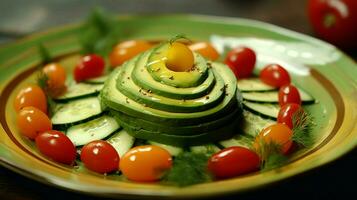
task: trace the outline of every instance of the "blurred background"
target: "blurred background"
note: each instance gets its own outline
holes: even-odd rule
[[[314,32],[309,22],[307,12],[307,0],[0,0],[0,45],[10,42],[35,32],[44,30],[64,24],[79,22],[84,19],[94,7],[101,7],[115,14],[151,13],[155,14],[164,13],[186,13],[246,18],[267,22],[302,33],[314,36]],[[267,197],[277,199],[287,198],[330,199],[348,197],[352,199],[355,194],[357,175],[357,149],[334,162],[315,170],[310,171],[302,175],[259,190],[242,194],[239,199],[261,199]],[[0,166],[0,199],[85,199],[93,198],[64,191],[35,182]],[[357,58],[355,50],[346,52]],[[352,2],[357,0],[346,0]],[[356,29],[356,20],[354,25]]]
[[[308,34],[313,34],[309,25],[306,12],[306,4],[307,0],[0,0],[0,44],[31,33],[60,25],[80,21],[86,17],[93,7],[99,6],[115,14],[144,13],[150,13],[154,14],[161,13],[188,13],[209,15],[224,16],[248,18],[267,22],[300,32]]]

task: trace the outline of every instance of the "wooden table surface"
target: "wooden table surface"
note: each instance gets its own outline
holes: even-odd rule
[[[208,0],[159,0],[153,1],[133,0],[117,1],[109,0],[97,1],[93,0],[85,1],[78,0],[74,1],[67,0],[59,1],[47,1],[1,0],[0,5],[0,44],[9,42],[36,31],[83,19],[88,13],[91,7],[99,5],[115,13],[190,13],[248,18],[267,22],[310,35],[314,35],[308,23],[305,10],[306,6],[306,0]],[[353,151],[331,163],[319,168],[269,186],[242,194],[219,198],[232,199],[260,199],[264,198],[285,199],[295,198],[306,199],[341,199],[357,195],[357,151],[356,147]],[[91,197],[66,191],[45,185],[24,177],[0,166],[0,199],[21,199],[25,200],[44,199],[96,199]],[[356,50],[345,52],[357,59]]]

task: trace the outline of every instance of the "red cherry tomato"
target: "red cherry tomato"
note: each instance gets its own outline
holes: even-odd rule
[[[285,85],[281,87],[280,86],[278,97],[280,106],[282,106],[288,103],[292,103],[301,104],[301,100],[300,95],[298,89],[294,86],[290,84],[286,85]]]
[[[108,173],[114,171],[118,169],[118,165],[120,160],[119,156],[117,152],[112,145],[105,141],[98,140],[89,143],[84,146],[81,151],[81,160],[87,168],[93,171],[100,173]]]
[[[237,78],[245,78],[250,77],[252,73],[256,62],[256,56],[255,52],[251,49],[246,47],[238,47],[228,52],[225,62],[231,69],[234,73]]]
[[[42,132],[47,131],[52,129],[52,125],[51,121],[45,113],[44,113],[40,110],[34,107],[30,106],[29,107],[25,107],[21,109],[17,116],[17,124],[19,129],[22,134],[31,139],[35,139],[38,134]]]
[[[172,157],[168,151],[158,146],[148,145],[138,146],[133,148],[124,155],[121,160],[120,165],[120,169],[125,176],[129,179],[134,181],[147,182],[156,181],[160,179],[166,171],[172,167]]]
[[[84,80],[101,76],[103,74],[105,66],[105,62],[102,57],[99,56],[94,54],[90,54],[92,55],[87,55],[82,57],[80,61],[76,66],[74,70],[74,78],[76,82],[80,82]]]
[[[261,147],[260,146],[262,141],[266,144],[272,143],[272,142],[276,144],[281,145],[281,151],[283,154],[287,154],[289,150],[292,145],[292,141],[291,138],[293,134],[292,130],[286,125],[284,124],[278,123],[269,126],[263,129],[258,135],[255,140],[254,145],[255,149],[259,152]]]
[[[140,40],[127,40],[129,41],[124,41],[120,43],[115,46],[110,54],[109,58],[111,66],[114,68],[121,65],[126,61],[132,58],[140,53],[145,51],[151,48],[152,46],[153,45],[148,42]]]
[[[290,82],[290,76],[288,72],[281,66],[277,64],[270,64],[265,67],[264,67],[260,73],[260,80],[267,84],[276,87],[280,87],[286,84],[289,84]]]
[[[357,48],[357,41],[356,37],[357,33],[357,0],[309,0],[308,7],[308,13],[310,22],[314,30],[319,37],[336,45],[343,48]]]
[[[37,108],[41,110],[42,112],[47,113],[47,100],[46,96],[44,92],[39,86],[35,85],[31,85],[21,89],[16,96],[15,100],[14,101],[14,107],[16,111],[17,112],[18,112],[23,108],[28,106],[32,106]]]
[[[278,114],[277,121],[279,123],[286,124],[291,130],[293,127],[293,117],[295,113],[301,109],[302,112],[304,112],[302,108],[299,104],[293,103],[288,103],[281,107]]]
[[[66,164],[73,164],[75,160],[76,156],[76,150],[74,145],[68,137],[63,133],[59,131],[53,130],[49,130],[51,131],[46,131],[41,133],[37,136],[35,140],[37,148],[41,151],[40,152],[49,157],[55,161]]]
[[[260,165],[260,159],[258,155],[254,152],[246,148],[242,147],[234,146],[236,147],[230,147],[222,150],[212,155],[208,162],[208,169],[215,177],[220,179],[233,177],[236,176],[241,175],[258,170]]]

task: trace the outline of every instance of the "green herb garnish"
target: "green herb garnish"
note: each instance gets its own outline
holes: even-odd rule
[[[169,40],[168,42],[172,45],[172,44],[178,40],[183,39],[191,43],[192,41],[187,37],[183,34],[178,34],[176,35],[170,39]]]
[[[259,148],[257,149],[256,150],[258,154],[261,158],[261,170],[264,171],[270,170],[281,166],[288,160],[287,156],[284,155],[281,150],[283,145],[277,143],[272,141],[266,142],[263,138],[258,141],[259,143]]]
[[[177,185],[182,187],[205,182],[209,181],[212,179],[210,175],[207,170],[207,164],[210,154],[198,153],[188,152],[184,152],[175,157],[173,164],[173,168],[168,171],[164,177],[164,181],[170,183]]]
[[[81,29],[79,37],[81,45],[82,45],[84,54],[91,53],[95,53],[104,56],[108,55],[112,49],[113,46],[117,43],[120,36],[121,31],[120,27],[113,17],[107,14],[102,10],[97,8],[93,11],[84,24]]]
[[[47,48],[45,48],[45,46],[41,43],[39,43],[37,47],[38,47],[38,51],[42,61],[43,66],[44,65],[50,63],[52,60],[52,58]]]
[[[293,126],[294,128],[292,129],[293,133],[292,140],[293,141],[300,145],[305,147],[309,147],[314,144],[314,138],[310,133],[314,123],[312,118],[311,115],[306,112],[301,108],[295,112],[292,117]]]

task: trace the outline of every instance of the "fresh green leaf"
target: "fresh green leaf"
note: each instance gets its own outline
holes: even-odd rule
[[[305,147],[309,147],[314,144],[314,138],[311,134],[311,130],[314,124],[311,115],[306,112],[301,108],[293,114],[292,118],[293,126],[293,133],[292,140],[298,144]]]
[[[210,156],[209,154],[198,153],[188,152],[184,152],[177,156],[174,160],[172,169],[167,172],[164,178],[165,182],[171,183],[182,187],[205,182],[211,181],[211,177],[207,170],[207,163]]]
[[[84,24],[80,32],[79,38],[82,45],[84,54],[91,53],[95,53],[104,56],[109,54],[112,48],[117,42],[120,37],[121,29],[115,21],[113,17],[107,14],[102,10],[97,8],[93,11]]]
[[[45,46],[41,43],[39,43],[37,47],[38,47],[38,51],[40,55],[42,62],[42,64],[47,64],[51,62],[52,60],[52,58],[47,48],[45,48]]]

